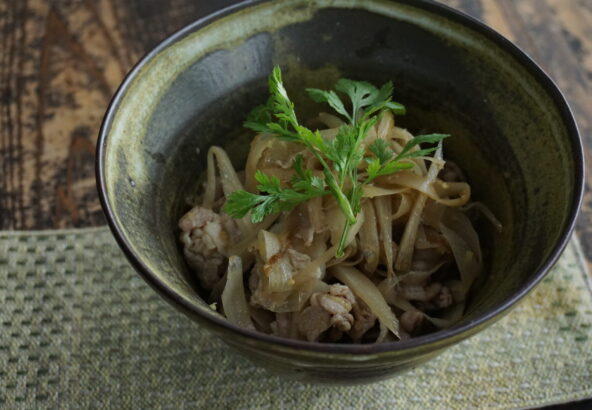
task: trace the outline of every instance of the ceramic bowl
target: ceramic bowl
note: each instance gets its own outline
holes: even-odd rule
[[[139,62],[123,82],[106,113],[98,141],[97,174],[101,201],[115,237],[136,270],[163,298],[200,325],[195,331],[209,330],[251,360],[284,375],[311,382],[360,383],[385,378],[429,360],[448,347],[488,327],[503,316],[541,280],[556,261],[570,237],[582,195],[583,175],[582,145],[570,110],[557,87],[529,57],[490,28],[456,11],[430,1],[396,0],[290,0],[282,1],[247,1],[202,18],[169,37]],[[248,142],[240,138],[242,121],[249,110],[266,99],[266,78],[275,64],[282,65],[288,90],[301,108],[303,87],[330,87],[341,76],[372,81],[377,85],[391,79],[395,85],[395,99],[407,105],[408,113],[398,123],[414,132],[447,132],[454,136],[446,141],[445,155],[461,164],[473,188],[473,197],[487,204],[505,226],[500,235],[483,223],[479,228],[484,242],[486,277],[472,295],[464,318],[451,328],[398,343],[353,345],[343,344],[321,344],[290,340],[238,328],[208,307],[179,250],[177,220],[187,209],[187,198],[195,195],[209,145],[225,146],[239,168],[248,150]]]

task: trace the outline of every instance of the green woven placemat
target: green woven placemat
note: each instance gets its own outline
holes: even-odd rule
[[[592,397],[592,292],[578,244],[573,240],[552,272],[523,303],[502,321],[476,336],[452,348],[428,364],[388,381],[362,386],[337,387],[306,385],[272,376],[237,355],[160,299],[130,267],[106,228],[30,233],[0,233],[0,408],[143,408],[154,407],[177,408],[405,408],[528,407]]]

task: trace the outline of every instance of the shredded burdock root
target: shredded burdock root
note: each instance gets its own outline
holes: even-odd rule
[[[393,86],[389,82],[379,89],[366,82],[340,79],[332,91],[307,89],[314,101],[328,104],[338,115],[322,113],[311,123],[325,124],[325,129],[310,129],[299,122],[281,79],[281,71],[276,66],[269,80],[271,96],[266,105],[255,108],[244,125],[257,133],[252,141],[244,172],[237,173],[223,148],[211,147],[207,157],[207,170],[202,201],[181,218],[179,224],[185,257],[205,290],[211,291],[210,298],[229,321],[239,326],[284,337],[315,342],[376,343],[403,339],[450,326],[461,318],[469,291],[483,269],[479,238],[465,212],[472,207],[481,210],[498,230],[502,226],[483,204],[470,202],[471,189],[458,166],[444,160],[443,134],[413,135],[395,124],[395,115],[405,114],[405,107],[391,100]],[[346,95],[350,101],[344,102],[339,95]]]

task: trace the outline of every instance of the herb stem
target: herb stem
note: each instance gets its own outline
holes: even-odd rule
[[[337,251],[336,250],[336,255],[337,257],[341,257],[343,256],[347,238],[349,231],[350,228],[352,224],[348,221],[345,221],[343,230],[340,239]]]

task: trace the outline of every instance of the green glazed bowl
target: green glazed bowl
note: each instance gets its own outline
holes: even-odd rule
[[[415,0],[290,0],[282,1],[246,1],[199,20],[166,39],[131,71],[114,97],[103,122],[98,144],[97,177],[102,204],[116,239],[137,271],[167,301],[201,325],[196,331],[209,330],[252,361],[287,376],[311,382],[358,383],[382,379],[425,362],[448,347],[486,328],[505,314],[540,281],[556,261],[570,237],[582,197],[584,167],[581,143],[574,119],[560,91],[535,63],[508,41],[479,22],[435,2]],[[248,141],[241,137],[241,123],[249,110],[266,99],[265,80],[275,63],[282,66],[287,87],[299,107],[304,86],[329,88],[340,75],[380,83],[393,79],[396,99],[406,105],[409,113],[398,122],[414,132],[445,132],[454,135],[445,143],[445,155],[461,164],[472,186],[474,198],[486,203],[504,224],[503,233],[496,233],[484,223],[480,227],[486,262],[486,276],[473,293],[464,318],[452,328],[398,343],[356,345],[311,343],[284,339],[235,327],[207,306],[183,259],[178,242],[177,220],[188,209],[187,198],[195,195],[209,145],[225,146],[239,167],[248,150]]]

